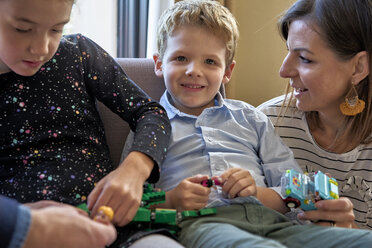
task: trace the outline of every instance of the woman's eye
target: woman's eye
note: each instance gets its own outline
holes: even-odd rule
[[[181,62],[186,61],[186,57],[182,56],[178,56],[177,58],[176,56],[176,60]]]
[[[215,61],[211,59],[207,59],[205,60],[206,64],[215,64]]]
[[[307,63],[311,63],[312,61],[308,59],[304,58],[306,57],[300,56],[299,56],[302,62]]]
[[[64,31],[57,29],[52,29],[52,32],[58,33],[62,33]]]

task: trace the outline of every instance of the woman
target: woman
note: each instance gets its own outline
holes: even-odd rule
[[[370,73],[371,69],[372,35],[372,0],[299,0],[291,6],[281,19],[279,23],[281,35],[287,42],[288,52],[280,70],[281,77],[290,79],[286,94],[262,104],[259,108],[271,118],[284,142],[293,150],[296,160],[305,171],[322,171],[328,173],[338,181],[341,198],[337,200],[321,201],[317,203],[318,211],[308,211],[298,217],[314,221],[327,220],[339,227],[351,227],[372,228],[372,169],[371,165],[372,157],[372,94]]]

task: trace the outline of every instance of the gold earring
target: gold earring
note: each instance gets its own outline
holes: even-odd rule
[[[341,103],[340,105],[340,109],[343,115],[350,116],[354,116],[360,113],[364,110],[365,106],[365,102],[362,100],[358,98],[358,94],[356,90],[354,84],[353,86],[348,93],[345,98],[345,102]]]

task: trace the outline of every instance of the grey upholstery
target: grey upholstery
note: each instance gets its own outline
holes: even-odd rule
[[[154,63],[152,59],[140,58],[118,58],[117,61],[122,67],[129,77],[151,97],[156,100],[159,100],[165,90],[165,87],[163,79],[156,76],[154,72]],[[121,155],[125,142],[127,136],[130,130],[129,125],[106,107],[102,103],[98,102],[98,107],[105,129],[107,142],[110,150],[111,157],[115,165],[118,165],[120,161]],[[223,97],[225,97],[225,91],[222,84],[220,91]]]

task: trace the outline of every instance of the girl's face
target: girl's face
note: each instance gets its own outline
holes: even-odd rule
[[[57,50],[62,34],[63,27],[69,20],[73,2],[72,0],[0,0],[0,74],[12,71],[23,76],[30,76],[35,74],[43,64],[51,59]]]
[[[289,78],[291,86],[294,88],[294,96],[296,100],[296,106],[303,111],[315,111],[335,115],[340,114],[339,105],[344,101],[344,97],[347,93],[351,86],[353,70],[352,60],[344,61],[340,60],[334,52],[327,45],[321,36],[304,21],[300,20],[296,20],[290,24],[289,33],[287,41],[288,53],[282,64],[280,71],[280,76],[284,78]]]

